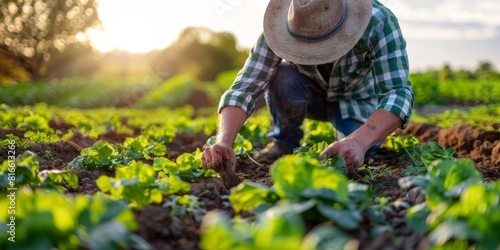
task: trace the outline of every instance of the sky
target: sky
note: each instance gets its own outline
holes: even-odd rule
[[[88,35],[93,45],[99,50],[105,52],[116,49],[134,52],[145,52],[155,49],[162,49],[169,46],[183,29],[190,26],[207,27],[215,31],[228,31],[234,33],[242,48],[250,48],[262,31],[262,19],[269,0],[185,0],[179,1],[157,0],[99,0],[99,13],[103,26],[101,30],[89,30]],[[406,40],[411,70],[416,71],[442,67],[446,63],[455,68],[473,69],[482,61],[492,62],[498,71],[500,68],[500,0],[379,0],[397,15]]]

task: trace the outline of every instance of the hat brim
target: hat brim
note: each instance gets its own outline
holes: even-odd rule
[[[287,30],[288,11],[292,0],[270,0],[264,16],[264,35],[269,46],[275,54],[287,61],[299,64],[310,65],[322,64],[336,61],[352,49],[362,36],[371,18],[372,10],[372,0],[347,0],[349,7],[348,14],[344,24],[336,33],[326,39],[315,42],[310,42],[299,40],[291,36]]]

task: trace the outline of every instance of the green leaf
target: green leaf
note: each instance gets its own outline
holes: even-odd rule
[[[394,230],[391,225],[378,225],[374,227],[370,230],[370,238],[372,238],[372,239],[381,234],[386,233],[390,233],[392,234]]]
[[[416,186],[425,189],[427,186],[431,181],[429,177],[427,176],[408,176],[406,177],[400,178],[398,181],[399,186],[402,188],[409,188],[413,186]]]
[[[84,161],[84,157],[82,156],[77,156],[77,157],[72,160],[72,161],[68,163],[68,168],[83,169],[85,168]]]
[[[154,143],[152,149],[151,148],[151,153],[156,156],[161,156],[166,154],[167,150],[167,149],[166,145],[159,143]]]
[[[304,146],[294,149],[293,153],[298,156],[303,157],[307,157],[316,158],[328,147],[328,143],[327,143],[324,141],[313,144],[311,147]]]
[[[315,198],[328,201],[343,203],[346,200],[341,199],[337,192],[331,189],[324,188],[316,189],[312,188],[308,188],[302,192],[302,196],[305,198],[311,199]]]
[[[235,156],[241,156],[245,155],[253,150],[253,146],[249,140],[245,139],[242,135],[238,134],[234,142],[234,145],[233,150],[235,154]]]
[[[207,213],[203,218],[201,226],[201,232],[200,249],[217,249],[226,250],[235,249],[235,247],[239,245],[240,249],[244,249],[240,246],[247,244],[250,245],[252,241],[248,234],[250,231],[250,226],[243,224],[239,227],[232,229],[231,220],[223,211],[214,210]],[[239,231],[243,231],[244,233],[238,234]],[[250,247],[246,248],[250,250]]]
[[[340,209],[336,208],[330,204],[321,201],[317,203],[317,208],[320,213],[340,227],[347,230],[352,230],[358,227],[363,218],[360,212],[355,210],[350,210]]]
[[[424,233],[426,233],[429,228],[427,224],[426,223],[427,219],[431,212],[427,203],[421,203],[410,208],[407,212],[407,220],[409,227],[413,230],[417,232]]]
[[[111,179],[110,177],[105,175],[101,175],[96,181],[96,183],[99,189],[103,192],[108,192],[113,188],[111,184]]]
[[[162,157],[155,157],[153,161],[153,168],[155,171],[159,171],[162,170],[168,174],[173,174],[175,175],[179,173],[180,172],[179,167],[176,162],[173,161],[169,159]]]
[[[448,242],[453,239],[470,239],[479,238],[480,236],[475,234],[477,233],[468,227],[466,223],[459,221],[445,221],[437,226],[432,232],[429,236],[432,242],[437,245],[442,245]]]
[[[20,189],[17,194],[16,213],[16,236],[15,249],[71,249],[90,248],[94,249],[119,248],[126,248],[137,238],[132,236],[129,226],[136,222],[132,212],[123,201],[112,200],[107,196],[100,194],[92,196],[80,195],[70,196],[57,192],[44,190],[40,191],[32,191],[28,189]],[[0,202],[0,220],[4,221],[9,205],[3,198]],[[9,242],[2,239],[0,249],[9,249]],[[98,244],[91,247],[90,244]]]
[[[75,174],[70,173],[66,171],[53,170],[47,171],[47,170],[43,173],[47,174],[48,178],[50,181],[51,185],[55,185],[53,184],[58,183],[66,182],[69,186],[73,188],[77,188],[78,186],[78,176]],[[40,171],[39,175],[42,173]]]
[[[255,245],[254,245],[253,249],[293,249],[301,245],[305,232],[305,226],[303,221],[299,214],[296,211],[293,204],[283,204],[278,206],[275,206],[258,215],[256,220],[255,229],[253,233]]]
[[[233,209],[237,212],[246,211],[252,210],[262,206],[269,207],[275,203],[278,199],[278,198],[273,188],[264,185],[249,181],[245,180],[242,184],[238,185],[231,193],[229,197],[229,200],[232,204]]]
[[[270,171],[270,174],[274,181],[274,186],[276,189],[276,193],[282,198],[288,198],[296,201],[300,200],[303,191],[309,188],[313,188],[317,189],[324,188],[335,190],[340,198],[340,199],[347,200],[348,194],[348,181],[346,177],[333,170],[326,169],[320,166],[318,160],[306,157],[307,158],[301,158],[289,155],[288,155],[275,162]]]
[[[335,250],[354,249],[358,249],[359,242],[349,236],[340,229],[332,225],[327,223],[323,223],[316,227],[311,230],[305,237],[301,245],[301,249],[328,249]]]
[[[92,229],[88,234],[88,241],[82,241],[82,246],[91,249],[116,249],[118,246],[117,242],[126,242],[128,239],[128,229],[121,223],[117,221],[109,221],[102,223]]]
[[[363,184],[352,182],[348,184],[349,196],[350,198],[360,202],[370,201],[371,197],[373,196],[373,192],[370,186]]]

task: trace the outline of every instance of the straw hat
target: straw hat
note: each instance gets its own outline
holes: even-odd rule
[[[362,36],[370,20],[372,11],[372,0],[270,0],[264,16],[264,35],[269,46],[275,54],[288,61],[299,64],[314,65],[327,63],[335,61],[352,49]]]

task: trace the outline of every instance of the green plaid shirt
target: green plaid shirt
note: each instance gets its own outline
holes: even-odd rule
[[[403,120],[403,129],[408,124],[414,100],[411,84],[408,80],[409,66],[406,49],[406,42],[403,37],[397,19],[391,11],[378,2],[374,0],[371,20],[363,36],[351,51],[335,62],[328,83],[324,80],[315,65],[300,65],[291,63],[298,71],[318,83],[327,93],[327,101],[339,101],[342,118],[352,118],[364,121],[377,109],[388,110]],[[275,74],[282,59],[276,55],[268,46],[262,34],[253,48],[244,66],[240,71],[229,90],[224,93],[219,104],[219,111],[226,106],[236,106],[242,108],[249,116],[253,111],[256,103],[267,89],[270,81]]]

